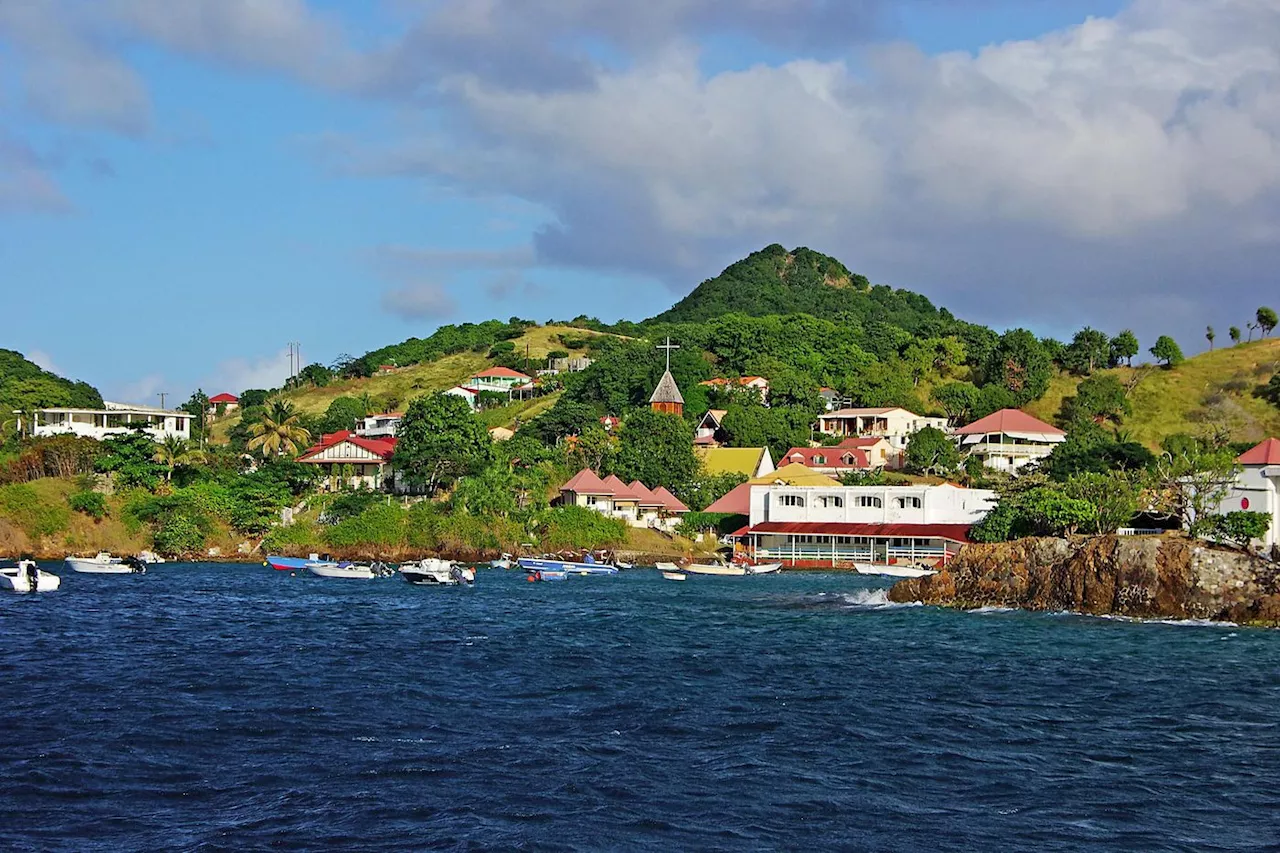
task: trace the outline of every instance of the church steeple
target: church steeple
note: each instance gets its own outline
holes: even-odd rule
[[[670,355],[672,350],[679,349],[678,345],[672,345],[668,336],[665,343],[656,347],[666,351],[666,369],[650,398],[651,407],[654,411],[681,416],[683,412],[683,398],[675,381],[670,371]]]

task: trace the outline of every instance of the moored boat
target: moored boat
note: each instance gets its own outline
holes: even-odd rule
[[[312,554],[305,558],[293,558],[274,555],[270,555],[265,558],[264,564],[278,571],[293,571],[305,569],[309,562],[329,562],[327,561],[321,561],[319,554]]]
[[[522,557],[517,560],[519,566],[526,571],[561,572],[580,575],[610,575],[618,573],[618,569],[613,566],[594,562],[588,554],[588,560],[581,562],[551,558],[540,558]]]
[[[306,570],[319,577],[334,579],[370,579],[389,576],[395,572],[382,562],[364,563],[335,562],[327,561],[306,562]]]
[[[757,564],[746,564],[747,573],[752,575],[776,573],[782,569],[782,563],[778,562],[777,563]]]
[[[714,563],[702,564],[694,563],[681,568],[684,573],[694,574],[724,576],[744,576],[750,573],[745,566],[720,563]]]
[[[146,573],[146,565],[143,561],[135,557],[113,557],[107,552],[99,552],[95,557],[89,558],[67,557],[65,561],[68,567],[78,573],[111,574],[119,574]]]
[[[688,576],[684,573],[679,571],[663,570],[661,575],[665,579],[675,581],[685,581]]]
[[[490,568],[503,569],[512,569],[515,565],[512,555],[504,553],[500,558],[494,559],[489,562]]]
[[[535,569],[530,571],[527,578],[528,582],[555,581],[563,581],[567,579],[568,573],[562,570],[548,569]]]
[[[33,592],[48,592],[57,590],[60,585],[60,576],[39,569],[33,560],[21,559],[16,566],[8,567],[0,567],[0,589],[7,588],[12,591],[22,593]]]
[[[904,578],[917,578],[937,574],[937,570],[923,565],[905,564],[889,564],[855,563],[855,569],[860,574]]]
[[[470,585],[474,583],[475,577],[474,569],[458,565],[448,560],[429,558],[420,561],[401,565],[399,571],[406,581],[418,585]]]

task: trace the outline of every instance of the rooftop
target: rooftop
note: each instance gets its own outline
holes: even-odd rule
[[[1280,465],[1280,439],[1272,437],[1266,439],[1254,447],[1239,456],[1237,460],[1241,465]]]
[[[684,400],[672,375],[669,370],[664,373],[650,398],[649,403],[676,403],[683,404]]]
[[[1066,436],[1064,431],[1017,409],[1003,409],[956,430],[955,435],[978,435],[1004,433],[1016,433]]]

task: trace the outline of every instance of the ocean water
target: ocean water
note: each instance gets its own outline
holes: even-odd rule
[[[810,574],[664,581],[654,570],[531,585],[519,573],[482,570],[475,589],[419,589],[401,581],[322,581],[248,565],[160,565],[144,576],[64,576],[58,594],[0,597],[0,806],[0,849],[14,851],[416,849],[634,850],[1280,850],[1280,632],[1189,624],[1164,624],[988,610],[970,613],[887,605],[882,585],[850,575]]]

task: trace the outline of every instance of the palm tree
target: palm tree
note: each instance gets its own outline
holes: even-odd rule
[[[206,457],[204,451],[190,446],[189,442],[175,435],[166,435],[153,456],[154,461],[167,467],[165,481],[171,481],[174,468],[194,465],[204,462]]]
[[[261,448],[264,457],[285,453],[296,456],[301,445],[305,445],[310,439],[310,432],[299,424],[299,415],[288,401],[276,400],[258,422],[250,425],[251,438],[247,446],[252,450]]]

